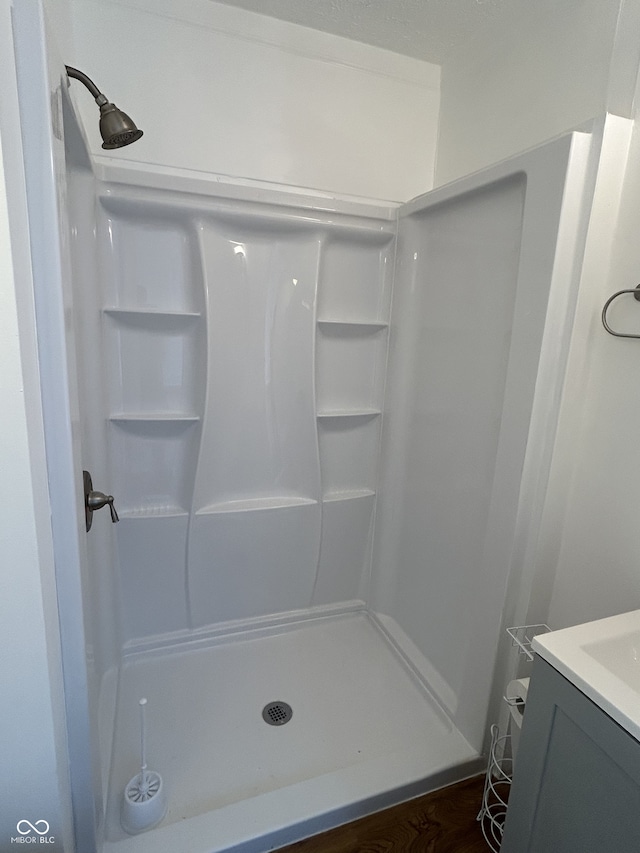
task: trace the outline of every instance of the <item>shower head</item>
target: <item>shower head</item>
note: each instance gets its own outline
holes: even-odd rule
[[[138,129],[130,117],[107,99],[99,90],[90,78],[83,71],[65,65],[68,77],[80,80],[90,91],[100,109],[100,119],[99,123],[100,131],[103,140],[102,148],[109,150],[123,147],[136,141],[142,137],[143,131]]]
[[[112,103],[108,102],[100,105],[100,119],[99,123],[100,131],[103,140],[102,149],[113,149],[123,147],[136,141],[143,135],[143,131],[138,129],[130,117]]]

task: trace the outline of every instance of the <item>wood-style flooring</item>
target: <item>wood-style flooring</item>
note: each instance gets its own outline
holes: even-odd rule
[[[278,853],[490,853],[476,818],[481,805],[484,782],[484,776],[478,776],[369,816],[281,849]]]

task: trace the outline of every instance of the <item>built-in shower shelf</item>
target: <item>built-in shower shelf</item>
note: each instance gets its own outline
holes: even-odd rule
[[[368,489],[353,489],[355,490],[334,491],[328,492],[324,495],[322,500],[326,503],[330,502],[351,501],[375,496],[375,491]]]
[[[142,325],[148,325],[155,322],[172,323],[188,322],[199,318],[202,316],[200,312],[196,312],[176,310],[166,310],[158,308],[128,308],[108,307],[103,309],[104,314],[115,319],[130,323],[134,323]]]
[[[170,413],[124,413],[120,414],[114,414],[109,416],[109,421],[120,424],[133,423],[142,424],[146,423],[153,424],[157,423],[182,424],[186,425],[200,421],[200,417],[194,414]]]
[[[316,499],[296,496],[267,496],[269,497],[250,498],[218,502],[207,505],[196,511],[196,516],[241,512],[248,512],[277,509],[282,509],[303,506],[314,505],[318,503]]]
[[[381,410],[373,408],[363,408],[361,409],[329,410],[317,411],[317,418],[326,420],[343,419],[369,419],[377,416],[381,414]]]
[[[161,506],[155,506],[128,508],[122,508],[118,506],[119,519],[138,520],[142,520],[154,518],[185,517],[190,514],[183,507],[171,505],[165,505]]]
[[[317,323],[322,332],[329,335],[339,336],[357,336],[375,333],[387,328],[389,323],[381,321],[357,321],[326,319],[318,319]]]

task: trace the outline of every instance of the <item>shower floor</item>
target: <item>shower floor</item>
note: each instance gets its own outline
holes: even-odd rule
[[[216,853],[227,850],[260,853],[448,783],[476,771],[478,755],[446,719],[365,611],[322,617],[219,637],[199,645],[187,644],[128,656],[120,670],[108,797],[105,853]],[[120,801],[125,785],[138,769],[139,739],[139,698],[147,697],[147,764],[162,775],[170,807],[160,827],[134,837],[126,836],[120,826]],[[267,725],[261,710],[272,701],[286,701],[294,711],[291,720],[282,726]]]

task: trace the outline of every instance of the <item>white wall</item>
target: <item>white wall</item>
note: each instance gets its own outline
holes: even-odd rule
[[[347,194],[403,201],[432,187],[439,102],[439,67],[418,60],[206,0],[75,0],[72,5],[77,64],[146,131],[141,141],[116,153],[116,157]],[[100,153],[96,110],[92,99],[75,84],[74,91],[94,152]]]
[[[640,526],[635,522],[640,503],[640,450],[634,441],[640,432],[640,396],[638,392],[640,342],[609,337],[600,323],[600,311],[607,296],[619,289],[633,287],[640,281],[640,249],[637,237],[640,226],[640,130],[635,128],[628,163],[624,130],[605,146],[608,160],[601,168],[588,238],[568,374],[541,539],[537,545],[535,577],[527,622],[547,620],[557,628],[640,607]],[[494,30],[482,32],[464,54],[451,57],[442,68],[442,95],[436,184],[444,183],[536,144],[607,110],[633,117],[640,57],[636,34],[640,12],[639,0],[577,0],[560,4],[545,0],[537,4],[514,4]],[[640,309],[632,299],[616,304],[611,318],[625,329],[640,331]]]
[[[11,837],[17,836],[16,824],[24,818],[33,822],[44,818],[51,826],[51,833],[61,839],[60,784],[57,757],[52,688],[60,700],[59,670],[55,645],[48,649],[48,642],[57,640],[47,628],[45,608],[48,604],[49,618],[55,618],[55,590],[44,589],[41,577],[24,395],[24,385],[18,337],[17,312],[13,282],[13,265],[9,249],[8,216],[3,175],[0,174],[0,280],[3,284],[0,294],[0,397],[3,403],[0,423],[0,511],[2,516],[0,530],[0,646],[0,679],[3,687],[0,693],[0,786],[3,800],[0,812],[0,849],[8,849]],[[0,172],[3,164],[0,150]],[[47,604],[42,599],[49,593]]]
[[[604,190],[604,204],[599,214],[602,220],[587,246],[595,264],[602,255],[610,262],[599,279],[586,280],[582,290],[566,395],[572,402],[561,422],[557,453],[557,476],[568,478],[569,486],[561,516],[554,583],[547,590],[542,562],[539,595],[549,595],[549,623],[557,628],[640,608],[640,527],[637,521],[640,504],[640,449],[636,440],[640,432],[640,340],[619,339],[606,334],[599,317],[605,299],[618,289],[633,288],[640,279],[640,248],[637,237],[640,227],[640,129],[636,126],[632,137],[621,196],[617,194],[614,180]],[[621,331],[640,333],[640,308],[631,295],[619,298],[608,313],[611,325]],[[624,150],[619,152],[618,163],[624,167]]]
[[[69,802],[59,640],[39,394],[26,217],[11,26],[10,2],[3,0],[0,4],[0,53],[6,61],[0,80],[0,345],[0,398],[3,407],[0,422],[0,605],[0,767],[0,850],[10,849],[18,820],[47,821],[56,840],[50,850],[71,850],[71,818]]]
[[[613,107],[622,113],[629,99],[629,79],[632,85],[638,65],[628,60],[637,53],[637,46],[627,41],[638,0],[628,3],[623,26],[616,43],[616,28],[621,0],[540,0],[535,3],[504,4],[492,27],[487,27],[460,51],[450,56],[442,67],[441,107],[436,176],[436,184],[440,185],[543,142],[604,112],[610,99]],[[615,47],[616,53],[613,81],[610,74]]]
[[[74,65],[74,50],[72,20],[70,0],[43,0],[43,5],[45,9],[50,26],[54,33],[58,48],[62,56],[66,57],[66,63],[70,65]]]

